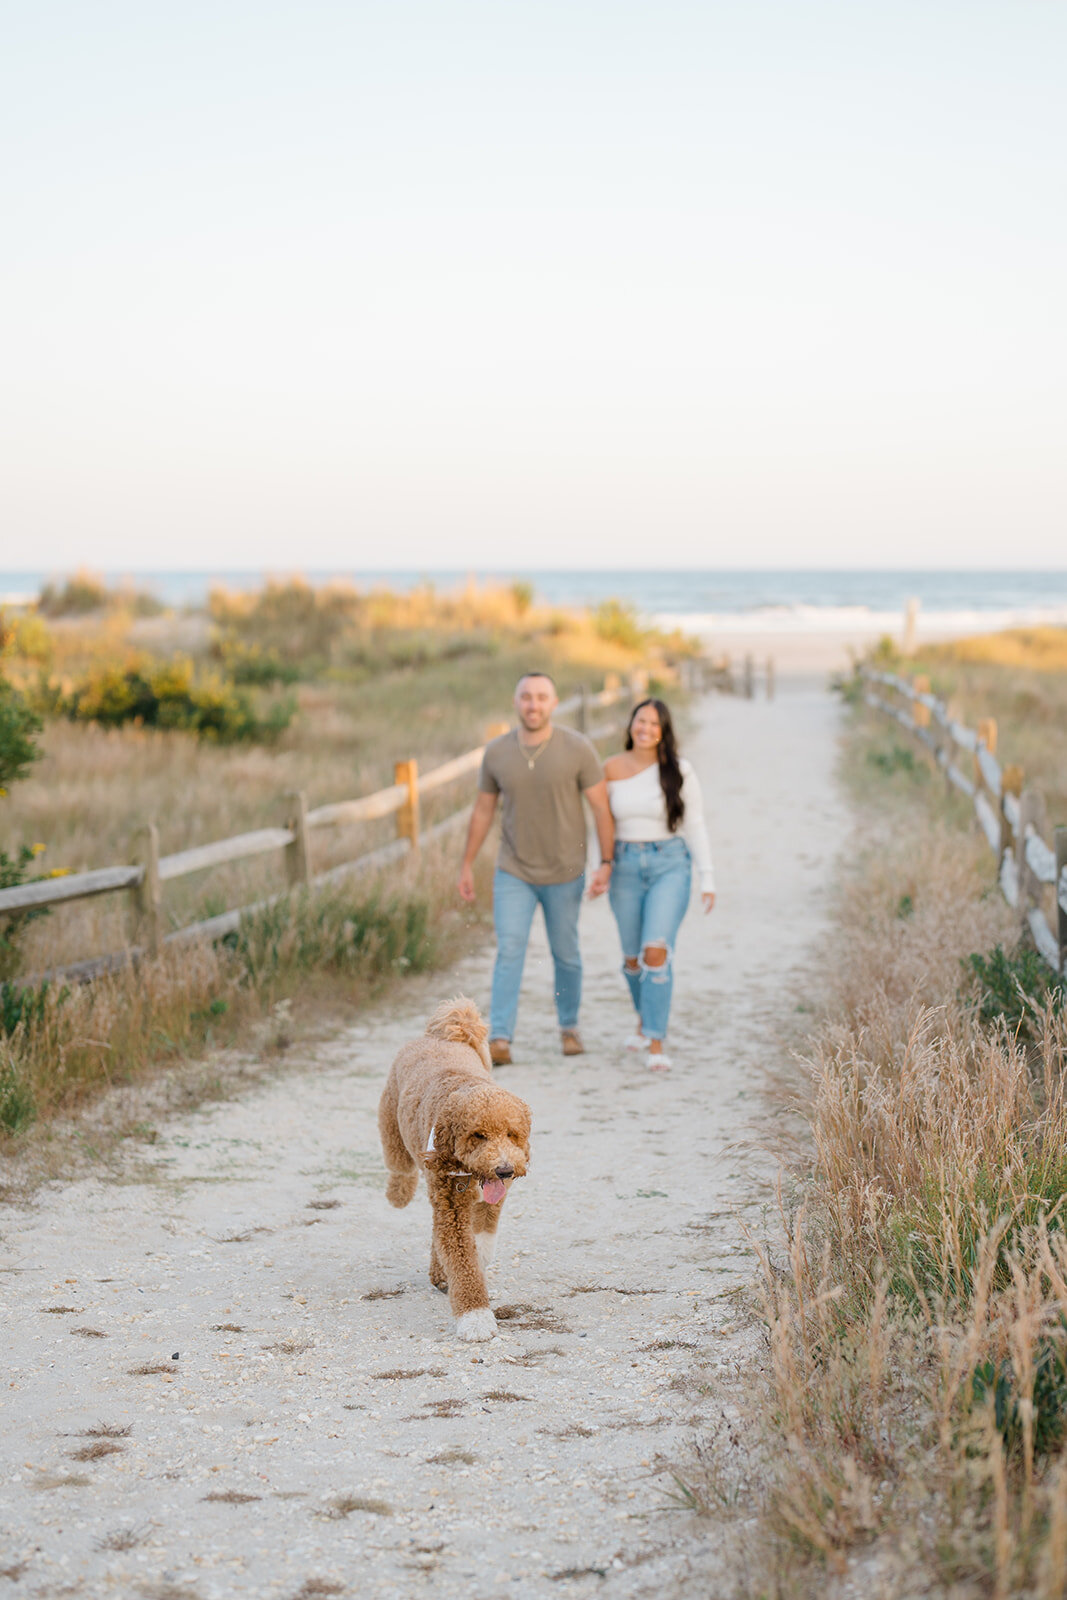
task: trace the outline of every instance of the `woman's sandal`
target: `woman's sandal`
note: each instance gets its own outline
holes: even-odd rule
[[[634,1052],[647,1050],[648,1040],[641,1033],[635,1033],[625,1038],[623,1042],[623,1049]]]
[[[672,1065],[671,1057],[664,1052],[653,1053],[649,1052],[647,1059],[647,1065],[653,1071],[666,1071],[670,1069]]]

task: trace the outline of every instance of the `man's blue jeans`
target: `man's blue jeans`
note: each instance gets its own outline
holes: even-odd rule
[[[581,994],[582,970],[578,939],[578,920],[584,884],[584,874],[567,882],[536,886],[498,868],[494,880],[494,920],[498,947],[493,975],[489,1030],[490,1038],[513,1039],[527,944],[535,910],[540,903],[555,970],[555,997],[559,1026],[569,1030],[577,1025]]]
[[[609,898],[617,922],[625,959],[638,961],[637,970],[623,969],[645,1038],[662,1041],[666,1036],[673,986],[673,954],[677,932],[689,906],[692,872],[691,858],[685,840],[676,837],[662,842],[616,842]],[[663,966],[647,966],[642,952],[649,946],[661,946],[668,952]]]

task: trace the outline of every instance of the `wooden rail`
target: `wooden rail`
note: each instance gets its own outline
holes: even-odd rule
[[[425,831],[420,824],[420,798],[478,770],[485,749],[483,744],[421,775],[414,759],[396,763],[393,785],[366,796],[308,809],[303,793],[288,794],[282,803],[284,825],[259,829],[160,857],[157,826],[150,824],[137,832],[134,863],[32,882],[0,891],[0,915],[122,891],[130,895],[135,932],[131,947],[19,981],[30,982],[49,975],[83,982],[160,950],[163,945],[217,939],[238,929],[242,917],[266,908],[301,886],[321,886],[385,867],[459,826],[470,813],[466,805]],[[164,933],[163,885],[193,873],[272,851],[284,851],[287,887],[255,903]],[[396,839],[325,872],[311,875],[309,835],[312,829],[377,820],[396,815]],[[595,738],[610,736],[619,727],[616,720],[589,726],[590,710],[634,703],[648,692],[648,673],[639,669],[625,683],[613,673],[599,692],[580,691],[558,705],[556,716],[573,716],[579,729]],[[498,722],[489,731],[488,738],[506,731],[510,724]]]
[[[1052,847],[1043,836],[1047,828],[1045,800],[1037,789],[1023,787],[1023,774],[1019,767],[1002,767],[996,758],[997,728],[994,719],[983,719],[973,731],[951,717],[946,706],[929,693],[929,683],[920,676],[913,680],[861,667],[865,703],[895,720],[925,746],[950,785],[971,798],[977,820],[998,861],[998,881],[1005,898],[1029,928],[1038,952],[1057,975],[1067,975],[1067,827],[1056,826]],[[1053,891],[1052,926],[1042,903],[1049,885]],[[960,751],[970,756],[971,773],[964,770],[967,764]]]

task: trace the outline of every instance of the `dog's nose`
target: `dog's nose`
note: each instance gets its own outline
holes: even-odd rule
[[[514,1176],[514,1168],[509,1165],[502,1165],[495,1168],[496,1176],[502,1179],[507,1179]]]

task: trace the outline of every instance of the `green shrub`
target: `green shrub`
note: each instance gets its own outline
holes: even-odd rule
[[[32,1089],[20,1071],[17,1063],[6,1052],[0,1052],[0,1125],[8,1134],[17,1134],[33,1122],[36,1115],[36,1104]]]
[[[115,728],[133,720],[143,725],[194,733],[206,739],[222,743],[273,740],[289,725],[296,710],[296,700],[289,697],[272,705],[265,716],[259,716],[248,694],[215,673],[195,678],[192,661],[177,655],[168,661],[154,663],[142,658],[125,667],[110,663],[94,670],[66,696],[59,696],[55,709],[70,718]]]
[[[890,776],[900,772],[920,780],[927,776],[927,767],[917,759],[913,749],[895,742],[891,746],[872,749],[867,754],[867,761],[885,775]]]
[[[109,602],[109,592],[101,579],[85,571],[80,571],[59,586],[49,583],[41,590],[37,602],[37,610],[45,616],[84,615],[106,609]]]
[[[6,979],[18,969],[18,945],[22,932],[32,922],[50,914],[50,908],[42,905],[19,911],[0,913],[0,979]],[[44,874],[29,874],[28,869],[42,852],[43,846],[22,846],[14,857],[0,850],[0,889],[19,887],[24,883],[40,881]],[[0,1020],[0,1032],[4,1026]]]
[[[11,1036],[20,1025],[28,1027],[42,1023],[51,990],[51,984],[46,980],[37,986],[30,985],[20,986],[8,981],[0,982],[0,1034]],[[65,986],[55,997],[55,1004],[61,1004],[70,993]]]
[[[508,587],[515,605],[516,612],[520,618],[525,616],[532,606],[536,596],[535,586],[527,580],[516,580]]]
[[[284,660],[276,649],[232,638],[223,637],[216,641],[212,651],[221,662],[224,672],[235,684],[268,688],[277,683],[292,684],[299,678],[299,669],[293,662]]]
[[[613,598],[601,603],[593,613],[594,630],[600,638],[632,650],[641,650],[646,638],[646,630],[641,626],[636,609],[633,605]]]
[[[4,795],[11,784],[25,775],[33,761],[39,757],[35,738],[42,728],[41,719],[28,704],[23,695],[0,676],[0,796]]]
[[[287,897],[242,919],[239,929],[222,940],[235,952],[253,989],[270,989],[276,978],[286,972],[308,973],[319,970],[380,975],[426,971],[437,956],[436,941],[430,929],[430,908],[425,899],[371,896],[357,901],[339,892]]]
[[[1059,1337],[1046,1336],[1038,1341],[1034,1362],[1032,1394],[1021,1396],[1013,1363],[1005,1359],[998,1365],[988,1359],[976,1366],[971,1375],[971,1398],[976,1405],[991,1404],[995,1425],[1010,1454],[1019,1454],[1023,1439],[1023,1425],[1020,1402],[1024,1398],[1031,1398],[1033,1409],[1033,1446],[1037,1457],[1048,1455],[1062,1443],[1067,1429],[1067,1361],[1065,1357],[1063,1336],[1067,1326],[1061,1318]]]
[[[1010,955],[999,943],[990,954],[972,953],[962,964],[965,971],[977,981],[974,1002],[979,1019],[988,1026],[1005,1026],[1022,1039],[1033,1040],[1036,1036],[1038,1019],[1049,1006],[1054,1014],[1062,1012],[1064,1000],[1062,985],[1037,951],[1020,943]]]

